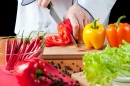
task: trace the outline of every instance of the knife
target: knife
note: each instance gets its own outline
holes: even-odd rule
[[[47,8],[50,9],[50,14],[53,19],[54,19],[57,24],[61,22],[62,21],[59,17],[55,10],[54,10],[51,2],[50,2]],[[22,0],[22,1],[21,5],[24,6],[25,6],[34,2],[35,1],[37,0]]]
[[[72,43],[77,47],[79,47],[75,39],[74,40],[74,36],[70,33],[69,29],[68,31],[71,37]]]

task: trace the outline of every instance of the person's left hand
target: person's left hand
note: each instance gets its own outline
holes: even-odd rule
[[[64,17],[64,20],[69,18],[73,28],[73,35],[75,38],[75,40],[78,40],[78,43],[82,43],[83,42],[82,38],[82,34],[84,26],[89,23],[90,23],[90,21],[91,17],[89,13],[86,12],[88,11],[86,11],[82,8],[76,3],[72,6],[71,6],[67,12]]]
[[[50,0],[37,0],[39,6],[41,6],[45,8],[47,8],[48,4],[52,1]]]

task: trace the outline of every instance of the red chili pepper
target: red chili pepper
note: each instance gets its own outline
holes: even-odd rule
[[[18,51],[23,43],[23,37],[24,29],[22,35],[22,36],[18,45]]]
[[[15,60],[15,57],[18,50],[17,51],[18,46],[17,37],[18,34],[16,34],[16,35],[12,41],[12,47],[10,52],[9,57],[6,68],[8,70],[10,70],[10,64],[12,64],[12,61]]]
[[[31,33],[33,32],[31,32],[29,36],[27,37],[29,38],[25,38],[24,43],[23,43],[18,51],[17,55],[13,56],[12,60],[10,62],[7,66],[6,69],[11,70],[13,70],[14,66],[20,61],[21,61],[24,55],[24,53],[26,49],[28,42],[29,44]]]
[[[37,58],[33,58],[31,59],[27,59],[22,61],[15,65],[14,70],[14,74],[17,79],[20,86],[42,86],[45,82],[47,78],[46,77],[48,73],[46,68],[45,61],[43,59]]]
[[[6,63],[10,62],[9,61],[9,59],[10,55],[9,55],[11,51],[11,43],[10,38],[9,36],[6,42],[5,51],[6,55],[5,59],[6,57]]]
[[[27,47],[29,43],[30,45],[31,35],[33,31],[32,31],[27,38],[24,39],[24,42],[20,48],[18,52],[18,54],[22,54],[17,57],[17,61],[15,62],[18,62],[22,60],[25,60],[23,59],[25,55],[26,57],[26,55],[28,52],[27,53],[28,48]]]
[[[25,60],[26,59],[28,59],[36,57],[37,58],[42,54],[43,50],[44,49],[38,49],[38,50],[34,52],[30,55],[26,56]]]
[[[17,41],[15,37],[12,42],[12,46],[10,54],[9,61],[7,65],[8,65],[13,61],[11,60],[16,59],[14,58],[16,53],[17,53]]]
[[[23,58],[26,59],[33,57],[38,57],[43,51],[43,49],[45,45],[44,37],[46,34],[45,32],[42,36],[38,36],[35,41],[36,41],[34,47],[32,48],[34,49],[30,51],[33,52],[31,55],[27,55],[27,56]]]
[[[35,42],[35,44],[32,49],[31,52],[35,51],[37,49],[38,45],[41,46],[43,49],[42,44],[44,47],[45,41],[44,39],[46,34],[45,32],[44,34],[39,36],[38,34]],[[41,45],[40,44],[40,42],[42,42]]]

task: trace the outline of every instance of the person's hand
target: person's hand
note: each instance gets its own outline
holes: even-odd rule
[[[86,24],[90,23],[90,19],[91,19],[89,12],[88,14],[87,11],[86,11],[76,3],[72,6],[71,6],[67,12],[64,17],[64,20],[69,18],[73,28],[73,35],[75,38],[75,40],[78,40],[78,43],[82,43],[83,42],[82,39],[82,35],[83,29]]]
[[[48,4],[52,1],[50,0],[37,0],[39,6],[46,8],[47,8]]]

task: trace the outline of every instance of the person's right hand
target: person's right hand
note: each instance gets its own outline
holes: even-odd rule
[[[37,0],[39,6],[46,8],[47,8],[48,4],[52,1],[50,0]]]

